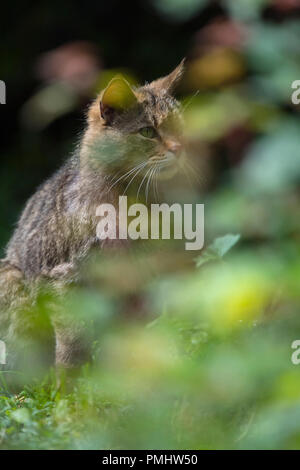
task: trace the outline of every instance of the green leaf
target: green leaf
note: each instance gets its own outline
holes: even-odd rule
[[[28,409],[24,408],[19,408],[21,409],[14,410],[11,414],[12,419],[19,423],[24,424],[30,421],[30,415]]]
[[[196,260],[196,266],[199,267],[206,263],[210,261],[217,260],[221,259],[240,239],[240,234],[228,234],[221,237],[216,238],[213,242]]]

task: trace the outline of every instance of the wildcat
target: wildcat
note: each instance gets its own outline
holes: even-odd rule
[[[172,97],[172,92],[183,72],[183,62],[169,75],[139,88],[132,88],[126,80],[118,76],[113,79],[90,106],[87,115],[87,126],[77,150],[58,172],[47,180],[28,201],[6,250],[6,257],[1,261],[0,280],[0,330],[6,328],[8,342],[17,339],[19,331],[23,329],[26,321],[21,315],[18,303],[24,292],[24,287],[42,278],[58,281],[63,281],[73,277],[81,260],[85,258],[94,246],[104,249],[115,248],[122,241],[114,240],[97,241],[96,231],[97,219],[95,215],[97,206],[103,202],[117,204],[119,196],[136,177],[142,186],[152,174],[173,172],[183,151],[180,137],[181,119],[178,102]],[[83,360],[85,353],[80,329],[69,319],[54,316],[52,321],[55,334],[56,364],[69,367]]]

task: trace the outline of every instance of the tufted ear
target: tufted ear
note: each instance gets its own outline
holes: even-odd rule
[[[185,59],[183,59],[177,67],[168,75],[153,82],[149,85],[157,91],[164,91],[167,93],[172,93],[172,92],[180,80],[182,76],[184,71],[184,67]]]
[[[137,103],[137,99],[130,85],[123,77],[117,76],[111,80],[104,91],[100,100],[100,110],[101,116],[104,120],[107,125],[111,124],[117,114],[122,112]]]

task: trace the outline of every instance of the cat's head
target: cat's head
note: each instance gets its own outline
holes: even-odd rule
[[[101,160],[101,164],[105,166],[107,171],[113,172],[118,168],[125,168],[129,170],[138,167],[140,176],[155,169],[156,173],[167,174],[173,172],[183,152],[182,135],[182,119],[179,104],[172,95],[174,89],[182,75],[184,67],[184,60],[169,75],[138,88],[134,88],[122,77],[118,76],[111,80],[107,87],[98,97],[89,109],[88,118],[88,127],[86,143],[89,147],[89,155]]]

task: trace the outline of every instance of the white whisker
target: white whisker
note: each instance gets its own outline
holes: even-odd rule
[[[192,102],[195,97],[199,94],[199,90],[197,90],[190,98],[187,102],[183,108],[182,112],[184,112],[187,108]]]
[[[148,179],[146,187],[146,203],[148,200],[148,193],[151,180],[152,179],[155,168],[155,165],[152,169],[152,171],[151,171],[149,176]]]
[[[147,164],[147,162],[144,162],[144,164],[140,166],[140,167],[136,169],[136,171],[133,176],[130,180],[125,189],[123,193],[123,195],[125,195],[127,190],[128,190],[131,184],[136,177],[143,169]]]
[[[191,176],[192,176],[197,183],[201,183],[201,180],[199,175],[196,170],[192,164],[192,163],[187,160],[184,161],[183,169],[185,164],[186,167],[185,170],[189,171]]]
[[[158,165],[156,165],[155,170],[155,185],[154,189],[155,195],[156,200],[158,201],[158,178],[159,170]]]
[[[112,184],[108,190],[109,193],[111,190],[116,184],[124,179],[125,179],[130,176],[138,169],[146,163],[144,162],[143,162],[138,165],[132,168],[120,177]]]
[[[148,173],[152,170],[152,167],[150,167],[147,171],[142,180],[138,189],[136,199],[138,199],[139,194],[142,187],[143,183],[147,177]]]

